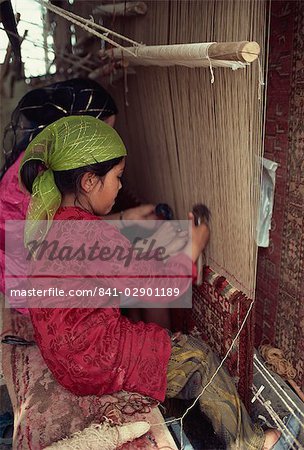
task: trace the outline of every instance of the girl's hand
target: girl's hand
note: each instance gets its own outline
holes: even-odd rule
[[[209,240],[210,231],[208,225],[204,222],[198,226],[195,225],[194,217],[191,211],[188,215],[189,220],[191,220],[190,228],[192,233],[192,243],[190,239],[183,251],[185,253],[191,258],[193,262],[197,262],[196,261],[205,248]]]
[[[151,240],[155,240],[155,248],[163,246],[166,248],[166,253],[170,256],[176,255],[180,252],[185,254],[191,258],[194,263],[196,261],[205,248],[208,242],[210,233],[208,225],[205,222],[198,226],[195,225],[194,217],[192,213],[189,213],[187,218],[191,221],[189,225],[189,231],[185,231],[177,232],[173,224],[173,222],[169,221],[164,222],[154,234],[149,239],[145,240],[148,249]],[[192,239],[188,239],[191,232]]]
[[[151,230],[156,229],[158,221],[154,211],[156,206],[152,204],[145,204],[137,207],[131,208],[123,211],[123,221],[127,221],[130,220],[135,221],[139,221],[141,226]],[[150,221],[146,223],[147,224],[140,222],[145,220]]]
[[[148,249],[153,242],[153,249],[161,247],[165,247],[167,256],[171,256],[177,253],[184,247],[188,240],[188,231],[177,232],[173,222],[169,221],[161,222],[160,227],[148,238],[143,239],[145,240],[138,241],[136,246],[140,245],[140,248]]]
[[[159,227],[149,238],[149,241],[155,240],[155,248],[158,247],[166,247],[168,253],[168,251],[167,246],[176,238],[178,234],[175,227],[174,228],[173,222],[169,221],[164,221],[166,222],[160,222],[161,225]]]
[[[170,242],[165,245],[166,250],[166,254],[169,256],[173,256],[179,253],[180,253],[187,243],[189,239],[189,234],[187,230],[183,230],[185,231],[177,232],[175,230],[175,234]]]
[[[155,208],[155,205],[151,204],[144,204],[137,207],[131,208],[123,211],[123,216],[124,220],[152,220],[157,219],[157,217],[154,212]]]

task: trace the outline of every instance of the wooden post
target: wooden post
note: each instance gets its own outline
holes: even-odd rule
[[[249,63],[254,61],[258,56],[260,52],[260,47],[258,43],[253,41],[252,42],[245,41],[241,42],[217,43],[211,45],[208,51],[209,57],[213,59],[235,61],[247,62]]]

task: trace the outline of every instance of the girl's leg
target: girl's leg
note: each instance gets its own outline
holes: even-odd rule
[[[141,310],[138,308],[127,308],[129,309],[124,309],[120,312],[122,312],[122,315],[126,316],[127,318],[135,323],[141,321],[142,319]]]
[[[134,322],[142,321],[146,323],[155,323],[160,326],[167,329],[171,329],[171,321],[170,317],[169,310],[165,308],[130,308],[121,310],[123,315],[124,315]]]
[[[151,322],[155,323],[160,326],[167,329],[171,329],[171,325],[170,310],[165,308],[148,308],[146,309],[142,309],[143,317],[142,315],[142,320],[146,323],[151,323]]]
[[[265,436],[262,430],[254,426],[246,410],[239,397],[232,379],[222,367],[212,382],[206,389],[199,399],[199,404],[202,411],[208,416],[212,423],[215,431],[226,443],[229,450],[261,450],[264,444]],[[182,335],[179,341],[173,344],[171,357],[168,368],[168,377],[167,396],[187,399],[197,397],[208,382],[219,365],[219,361],[208,346],[200,340],[189,336]],[[191,381],[187,387],[187,380]]]

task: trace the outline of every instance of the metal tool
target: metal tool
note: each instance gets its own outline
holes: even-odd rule
[[[192,212],[194,216],[195,225],[198,226],[202,224],[203,223],[209,224],[210,219],[211,215],[210,211],[206,205],[202,204],[197,204],[193,207]],[[201,254],[198,259],[197,262],[197,276],[196,285],[199,286],[202,284],[203,276],[203,255]]]

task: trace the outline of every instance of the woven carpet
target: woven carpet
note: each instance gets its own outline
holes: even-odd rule
[[[243,293],[232,286],[225,277],[220,276],[209,267],[204,268],[203,284],[199,287],[193,287],[193,306],[192,310],[173,310],[172,318],[175,328],[187,332],[196,328],[199,334],[211,347],[219,356],[224,357],[233,340],[237,333],[250,304],[250,300]],[[226,366],[229,372],[234,379],[241,397],[248,408],[250,401],[250,387],[252,382],[253,356],[253,344],[252,339],[253,333],[253,319],[250,315],[242,332],[226,362]]]
[[[304,387],[304,363],[303,359],[304,345],[304,106],[304,2],[300,0],[295,1],[272,1],[269,65],[266,128],[265,157],[279,163],[276,180],[275,200],[269,248],[259,250],[257,289],[256,316],[256,344],[269,342],[281,348],[298,371],[297,382]]]

